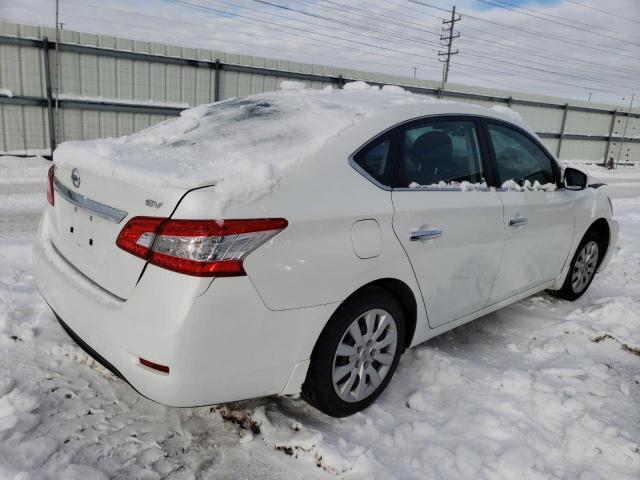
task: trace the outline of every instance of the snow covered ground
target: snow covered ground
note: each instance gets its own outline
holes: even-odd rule
[[[187,409],[166,408],[143,398],[80,351],[63,332],[36,291],[31,270],[31,241],[45,197],[46,160],[0,157],[0,479],[93,479],[294,478],[577,479],[640,479],[640,168],[624,168],[611,173],[590,165],[588,171],[608,183],[621,229],[619,250],[607,271],[597,276],[589,292],[575,304],[539,295],[465,325],[406,353],[388,391],[366,412],[339,421],[325,417],[297,399],[264,399],[219,407]]]

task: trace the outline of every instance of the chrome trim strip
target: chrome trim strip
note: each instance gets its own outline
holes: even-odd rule
[[[90,212],[99,217],[117,224],[121,222],[128,214],[128,212],[117,209],[90,199],[78,193],[71,190],[60,182],[57,177],[54,177],[54,190],[60,194],[63,198],[72,204]]]

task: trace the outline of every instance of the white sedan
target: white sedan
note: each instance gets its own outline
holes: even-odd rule
[[[580,171],[563,167],[513,112],[432,100],[395,89],[360,88],[341,91],[285,91],[225,101],[184,112],[182,116],[128,137],[61,145],[49,173],[49,200],[34,245],[34,265],[39,289],[64,328],[83,348],[146,397],[170,406],[198,406],[269,395],[299,395],[327,415],[342,417],[366,408],[386,389],[404,350],[492,311],[544,290],[569,301],[581,296],[614,251],[618,233],[609,198]]]

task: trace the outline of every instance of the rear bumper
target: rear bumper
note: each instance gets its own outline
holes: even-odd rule
[[[202,288],[201,280],[149,266],[128,300],[122,300],[101,289],[66,261],[56,250],[47,233],[47,216],[43,215],[39,231],[34,242],[33,262],[38,288],[68,333],[84,350],[146,397],[165,405],[182,407],[206,405],[269,395],[298,393],[305,376],[308,361],[316,339],[333,311],[334,304],[293,310],[275,311],[267,309],[247,277],[217,279],[206,288]],[[168,374],[153,370],[141,364],[139,357],[171,368]]]

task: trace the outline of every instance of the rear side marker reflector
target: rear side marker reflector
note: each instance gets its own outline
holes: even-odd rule
[[[47,197],[48,201],[51,206],[54,206],[54,187],[55,169],[55,165],[52,165],[48,170],[48,178]]]
[[[139,358],[139,363],[149,368],[168,374],[170,370],[168,366],[161,365],[142,358]]]
[[[241,261],[251,252],[288,226],[287,220],[281,218],[269,219],[215,220],[176,220],[153,217],[134,217],[125,225],[116,242],[117,246],[130,253],[144,259],[157,266],[174,271],[195,276],[235,276],[246,275]]]

